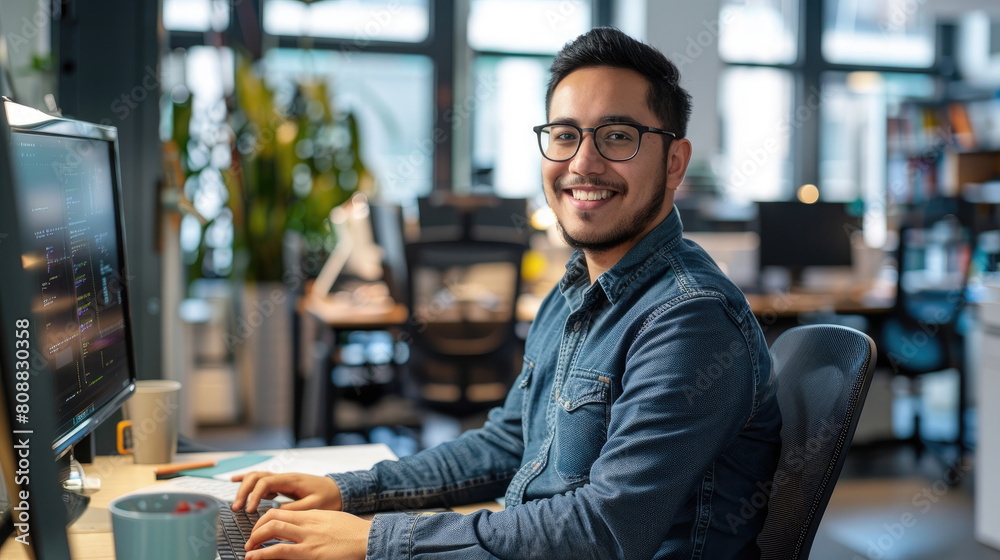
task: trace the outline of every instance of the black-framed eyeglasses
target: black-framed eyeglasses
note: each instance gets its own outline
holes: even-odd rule
[[[572,159],[577,153],[581,145],[584,132],[591,132],[596,147],[601,156],[612,161],[624,161],[632,159],[638,152],[643,134],[648,133],[664,134],[676,138],[676,133],[656,128],[628,123],[614,123],[604,124],[594,128],[583,128],[569,123],[549,123],[533,127],[538,139],[539,147],[543,156],[551,161],[560,162]]]

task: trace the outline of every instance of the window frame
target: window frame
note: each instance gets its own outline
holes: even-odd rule
[[[822,50],[825,6],[830,0],[799,0],[798,54],[794,63],[767,63],[722,61],[724,68],[744,67],[771,68],[787,71],[791,74],[794,86],[792,111],[799,107],[808,106],[812,99],[823,95],[823,75],[832,72],[849,73],[859,71],[905,74],[921,74],[936,78],[943,77],[942,52],[947,46],[940,21],[935,24],[935,59],[930,67],[904,67],[876,65],[834,63],[825,59]],[[820,177],[822,121],[818,112],[812,118],[804,119],[799,127],[791,128],[792,189],[784,200],[794,200],[797,187],[808,184],[817,185],[822,192]]]
[[[461,0],[428,0],[429,25],[427,39],[417,42],[367,40],[363,42],[347,38],[276,35],[266,34],[263,28],[263,5],[266,0],[244,0],[231,8],[229,24],[225,30],[201,32],[172,30],[167,31],[167,45],[170,50],[194,46],[239,43],[247,46],[255,58],[260,58],[266,48],[304,48],[379,54],[402,54],[421,55],[430,59],[433,66],[432,98],[434,102],[432,124],[435,135],[435,145],[432,157],[431,191],[462,191],[472,184],[471,146],[460,139],[471,136],[471,119],[466,119],[465,130],[456,130],[451,121],[461,83],[471,82],[474,58],[479,55],[549,57],[533,53],[499,52],[473,52],[470,56],[458,57],[455,53],[470,52],[465,32],[468,16],[468,3]],[[614,13],[613,0],[592,0],[592,26],[612,25]]]

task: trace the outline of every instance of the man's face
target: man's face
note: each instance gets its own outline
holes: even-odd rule
[[[668,190],[668,168],[664,156],[664,143],[671,137],[653,133],[643,134],[638,153],[630,160],[618,162],[605,159],[596,149],[591,132],[585,132],[578,153],[566,162],[554,162],[543,158],[541,167],[546,198],[556,217],[563,236],[571,246],[600,253],[626,244],[628,248],[664,219],[673,206],[672,190]],[[565,77],[554,90],[549,109],[549,122],[574,124],[583,128],[592,128],[611,122],[624,122],[661,128],[665,125],[654,116],[646,101],[649,83],[642,75],[630,70],[607,67],[590,67],[576,70]]]

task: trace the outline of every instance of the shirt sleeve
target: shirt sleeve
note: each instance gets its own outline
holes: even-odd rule
[[[521,422],[521,404],[525,394],[516,381],[502,405],[490,411],[487,422],[482,428],[468,431],[456,439],[397,461],[382,461],[369,471],[329,474],[341,491],[345,511],[358,514],[376,511],[401,511],[431,507],[447,507],[490,500],[503,496],[505,489],[519,467],[524,450]]]
[[[652,558],[664,541],[674,519],[703,482],[717,457],[735,440],[753,411],[758,361],[756,350],[720,301],[712,296],[661,306],[648,317],[629,347],[620,395],[611,408],[608,438],[590,472],[590,482],[568,493],[513,506],[499,512],[480,511],[468,516],[448,513],[421,516],[377,515],[369,537],[369,559],[535,558]]]

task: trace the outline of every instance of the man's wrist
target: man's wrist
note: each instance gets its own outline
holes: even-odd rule
[[[370,471],[355,471],[347,473],[335,473],[327,475],[337,486],[339,492],[341,511],[358,514],[376,511],[376,496],[377,484],[374,474]]]
[[[367,557],[391,560],[402,560],[412,558],[410,549],[414,527],[417,521],[421,516],[415,513],[385,513],[383,514],[376,514],[372,520],[368,536],[367,549]]]
[[[368,546],[368,541],[372,525],[372,521],[366,521],[364,526],[363,531],[359,531],[359,537],[356,548],[354,546],[354,556],[360,560],[364,560],[367,556]]]

